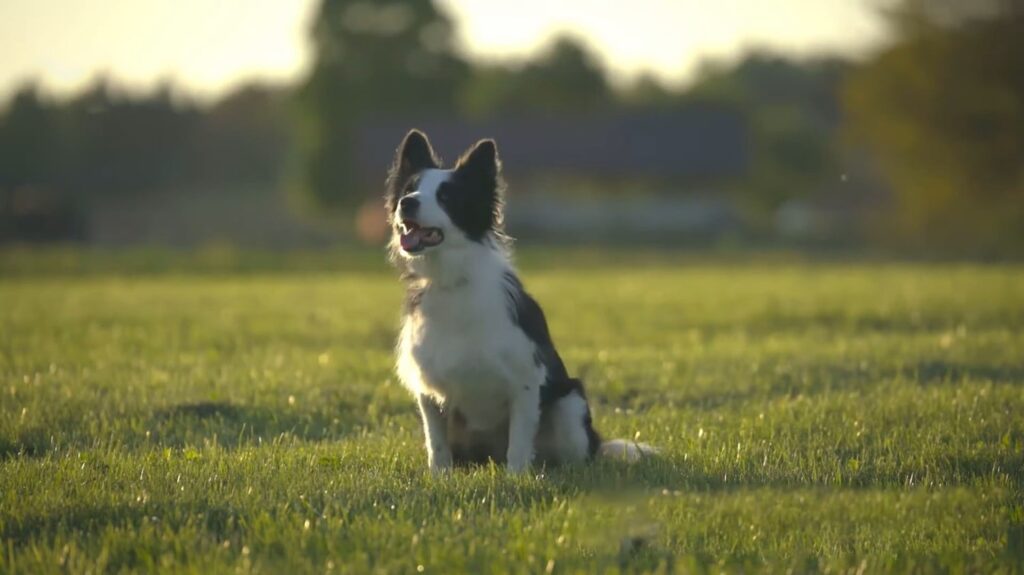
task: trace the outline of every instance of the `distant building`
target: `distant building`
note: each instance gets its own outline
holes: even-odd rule
[[[480,138],[496,138],[510,185],[511,200],[507,216],[509,231],[524,238],[579,241],[652,238],[673,235],[716,237],[741,225],[732,205],[717,192],[724,183],[742,178],[751,159],[744,117],[719,107],[694,106],[671,111],[578,116],[527,116],[482,122],[389,119],[368,122],[356,131],[359,177],[368,200],[353,224],[358,236],[380,242],[388,232],[381,202],[385,174],[400,140],[411,127],[426,131],[438,153],[450,162]],[[144,244],[188,247],[215,242],[261,248],[322,246],[352,235],[348,229],[319,227],[295,214],[275,183],[258,181],[252,184],[179,186],[136,194],[98,197],[72,211],[61,205],[0,201],[0,241],[82,241],[109,246]],[[598,189],[598,194],[577,194],[576,185]],[[647,194],[633,193],[643,186]]]
[[[580,241],[641,240],[670,236],[716,237],[736,231],[742,224],[734,206],[717,192],[727,183],[740,179],[748,168],[750,153],[746,122],[740,114],[719,107],[693,106],[672,111],[579,116],[528,116],[483,122],[446,121],[442,120],[368,122],[358,132],[360,178],[375,195],[381,188],[384,167],[391,163],[398,143],[411,127],[426,132],[435,149],[449,165],[479,138],[496,139],[511,195],[506,221],[511,234],[527,238]],[[388,233],[375,214],[383,213],[375,198],[360,218],[360,235],[378,240]],[[577,194],[569,182],[595,190],[597,194]]]
[[[450,162],[480,138],[496,139],[506,173],[511,178],[528,178],[547,175],[583,175],[589,178],[602,177],[656,179],[665,182],[711,184],[740,177],[747,169],[750,154],[746,122],[740,114],[719,107],[692,106],[673,111],[625,113],[579,116],[540,116],[508,117],[486,122],[390,120],[366,123],[358,132],[357,138],[361,179],[379,186],[382,167],[390,164],[399,141],[410,128],[418,128],[427,133],[437,153]]]

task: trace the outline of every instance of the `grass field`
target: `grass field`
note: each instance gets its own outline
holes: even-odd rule
[[[354,272],[239,272],[50,273],[9,257],[0,290],[0,571],[14,573],[137,571],[251,572],[543,572],[824,570],[1013,572],[1024,567],[1024,272],[1020,266],[742,261],[722,263],[653,256],[616,258],[613,265],[569,252],[525,259],[523,279],[548,312],[554,336],[570,369],[586,379],[598,427],[607,437],[634,437],[661,446],[663,456],[632,466],[604,462],[510,478],[501,468],[481,468],[438,480],[426,474],[419,425],[412,401],[393,378],[391,354],[401,293],[390,271],[371,263]]]

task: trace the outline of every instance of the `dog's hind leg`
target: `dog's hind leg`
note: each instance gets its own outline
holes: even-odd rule
[[[560,398],[544,408],[536,442],[537,456],[542,462],[553,465],[584,462],[592,457],[600,445],[600,438],[592,427],[589,407],[585,398],[578,391],[574,391]]]

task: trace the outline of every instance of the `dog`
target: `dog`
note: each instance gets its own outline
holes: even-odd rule
[[[601,455],[634,461],[655,451],[649,446],[623,440],[603,442],[593,426],[591,410],[581,381],[570,376],[554,345],[541,306],[527,293],[510,260],[511,244],[503,229],[504,185],[496,143],[488,139],[477,142],[450,168],[444,170],[425,133],[412,129],[401,142],[386,181],[385,201],[392,232],[390,259],[399,267],[407,290],[397,351],[397,375],[419,404],[430,471],[443,472],[455,466],[494,462],[517,474],[530,468],[531,464],[556,465],[584,462]]]

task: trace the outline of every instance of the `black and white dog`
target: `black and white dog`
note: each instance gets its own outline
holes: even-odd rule
[[[391,253],[407,284],[406,306],[397,351],[397,371],[402,383],[416,396],[423,421],[430,470],[443,471],[455,465],[493,461],[506,464],[513,473],[527,469],[534,460],[549,465],[586,461],[600,454],[634,460],[652,451],[648,446],[620,440],[603,443],[594,428],[582,382],[569,376],[554,346],[541,308],[523,287],[509,259],[509,242],[503,234],[503,184],[495,141],[481,140],[460,158],[454,168],[443,170],[425,134],[412,130],[402,141],[387,180],[387,207],[393,230]]]

